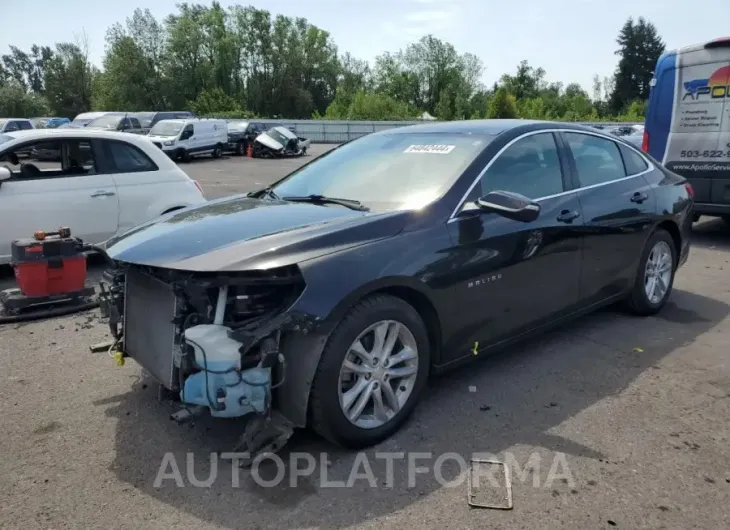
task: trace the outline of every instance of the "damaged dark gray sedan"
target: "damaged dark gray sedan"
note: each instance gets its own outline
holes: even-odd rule
[[[104,276],[102,302],[120,355],[132,357],[182,406],[174,417],[180,421],[203,411],[217,417],[246,418],[242,449],[251,453],[279,449],[295,428],[309,426],[329,440],[350,447],[372,446],[395,432],[412,412],[432,370],[450,367],[610,303],[624,300],[634,312],[645,316],[659,311],[670,295],[675,272],[688,258],[693,193],[687,182],[635,148],[596,130],[568,124],[498,120],[429,124],[375,133],[338,147],[267,188],[168,214],[106,242],[106,251],[113,265]]]

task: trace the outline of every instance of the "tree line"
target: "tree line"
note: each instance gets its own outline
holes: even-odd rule
[[[545,70],[522,61],[513,73],[504,74],[492,87],[485,87],[481,80],[486,66],[472,53],[460,53],[449,43],[428,35],[396,52],[381,54],[371,64],[339,51],[328,32],[309,23],[306,19],[272,14],[265,10],[238,5],[225,9],[215,0],[210,6],[182,3],[175,12],[160,22],[147,10],[138,9],[123,23],[117,23],[108,29],[102,69],[91,63],[86,38],[22,50],[14,46],[0,59],[0,116],[28,117],[49,115],[71,117],[88,110],[190,110],[199,115],[230,117],[263,117],[388,120],[415,118],[426,112],[442,120],[513,117],[573,121],[615,120],[642,121],[653,69],[665,46],[652,23],[642,18],[627,20],[617,37],[618,66],[612,76],[595,76],[591,95],[577,83],[547,82]]]

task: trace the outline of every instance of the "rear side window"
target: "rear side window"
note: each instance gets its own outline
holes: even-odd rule
[[[20,131],[21,130],[28,130],[33,129],[33,124],[29,121],[20,121],[16,123],[18,123]]]
[[[130,118],[131,126],[133,128],[141,128],[141,125],[138,119],[136,118]]]
[[[104,153],[115,169],[115,172],[122,173],[126,173],[156,171],[158,169],[155,163],[143,152],[135,146],[126,143],[113,141],[103,141],[103,147]]]
[[[643,157],[630,148],[620,144],[620,149],[623,159],[627,175],[634,175],[645,171],[648,169],[648,165]]]
[[[563,135],[568,144],[574,158],[581,187],[596,185],[611,182],[626,177],[623,160],[617,143],[608,139],[587,134],[567,132]]]
[[[18,122],[14,121],[9,121],[5,127],[5,132],[13,132],[19,130]]]

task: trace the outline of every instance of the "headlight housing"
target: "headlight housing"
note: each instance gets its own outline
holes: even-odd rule
[[[173,140],[168,140],[163,143],[163,145],[167,146],[171,146],[174,145],[175,141]]]

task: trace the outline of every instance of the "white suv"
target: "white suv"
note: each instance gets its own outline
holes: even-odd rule
[[[141,223],[175,210],[205,202],[201,188],[146,137],[122,133],[68,128],[64,129],[39,129],[0,134],[0,264],[9,262],[11,240],[32,237],[36,230],[55,230],[62,226],[71,228],[72,234],[91,244],[98,244]],[[31,152],[31,159],[19,159],[17,154]]]

